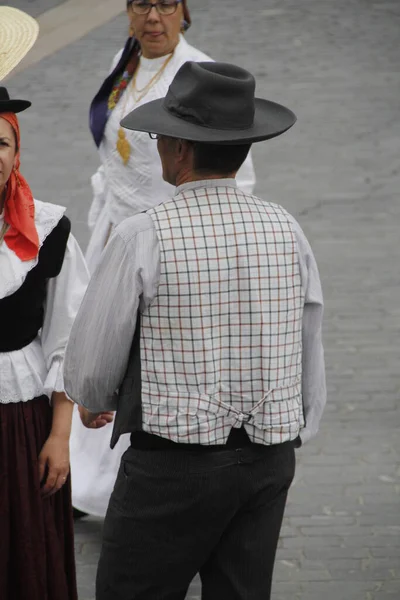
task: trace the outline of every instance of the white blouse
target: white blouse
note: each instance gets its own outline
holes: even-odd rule
[[[57,277],[49,279],[48,284],[43,327],[34,341],[20,350],[9,352],[0,352],[0,403],[14,403],[22,401],[26,402],[45,393],[50,398],[53,391],[64,391],[62,368],[64,355],[71,328],[89,281],[89,276],[81,250],[75,238],[70,234],[68,240],[63,265],[60,273]],[[38,258],[22,262],[4,241],[0,247],[0,300],[14,293],[20,288],[28,274],[38,264]],[[63,207],[35,200],[35,224],[38,232],[40,247],[59,222],[65,211]],[[0,229],[4,222],[3,212],[0,216]]]
[[[128,162],[125,166],[116,148],[121,119],[135,108],[166,95],[170,84],[179,68],[187,61],[213,61],[210,57],[190,45],[181,34],[179,43],[161,76],[141,99],[140,91],[134,94],[130,83],[112,113],[106,125],[104,137],[99,149],[101,165],[92,178],[93,199],[88,218],[89,228],[93,231],[101,211],[107,206],[109,222],[115,227],[126,218],[150,209],[156,204],[164,202],[173,196],[175,188],[163,180],[161,161],[157,151],[157,142],[151,139],[147,133],[123,129],[124,133],[131,147],[131,154]],[[151,59],[141,56],[136,73],[136,90],[143,90],[157,74],[169,56]],[[255,174],[250,153],[244,164],[238,172],[237,179],[239,187],[247,193],[252,193],[255,183]],[[120,51],[114,59],[111,70],[114,69],[121,56]]]

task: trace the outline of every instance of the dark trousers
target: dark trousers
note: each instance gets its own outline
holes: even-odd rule
[[[253,445],[239,449],[227,449],[212,452],[161,450],[155,451],[130,448],[124,454],[104,524],[103,541],[97,576],[96,600],[183,600],[192,579],[199,571],[202,582],[202,600],[266,600],[270,598],[272,576],[277,544],[288,491],[294,475],[295,465],[294,443],[288,442],[277,446]]]

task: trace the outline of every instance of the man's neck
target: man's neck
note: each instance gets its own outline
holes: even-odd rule
[[[203,172],[202,173],[194,172],[184,172],[177,175],[175,186],[178,187],[186,183],[206,180],[227,179],[234,179],[236,176],[236,172],[234,172],[227,174]]]

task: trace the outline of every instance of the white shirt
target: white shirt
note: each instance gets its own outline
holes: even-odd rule
[[[122,382],[126,369],[135,328],[138,309],[144,310],[156,296],[160,274],[160,248],[152,218],[146,214],[141,214],[124,221],[116,230],[103,253],[102,260],[94,274],[72,330],[66,354],[64,367],[65,389],[70,398],[94,412],[117,409],[115,392]],[[291,217],[298,245],[301,280],[305,299],[302,334],[303,352],[302,393],[306,425],[301,434],[302,442],[306,441],[316,434],[326,401],[325,369],[322,336],[323,296],[317,265],[309,243],[297,222]],[[196,187],[214,187],[218,185],[237,185],[233,180],[207,180],[187,183],[177,188],[175,193]]]
[[[88,283],[89,277],[82,253],[75,238],[70,234],[68,240],[63,264],[60,274],[48,281],[43,327],[34,341],[20,350],[9,352],[0,352],[0,403],[26,402],[45,393],[50,398],[53,391],[64,391],[62,364],[70,331]],[[4,241],[0,247],[0,300],[16,292],[21,287],[29,272],[38,264],[38,258],[22,262]],[[38,232],[40,247],[58,223],[65,211],[63,207],[35,200],[35,224]],[[0,229],[4,222],[3,214],[0,214]]]

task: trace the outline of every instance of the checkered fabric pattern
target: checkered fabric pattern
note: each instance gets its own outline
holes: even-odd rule
[[[141,344],[143,429],[180,443],[225,444],[232,427],[244,426],[251,440],[258,443],[273,444],[296,438],[304,423],[301,390],[303,292],[301,284],[297,245],[289,216],[283,208],[243,193],[236,187],[223,187],[184,190],[172,200],[149,211],[159,236],[161,259],[160,281],[157,296],[142,315]]]

